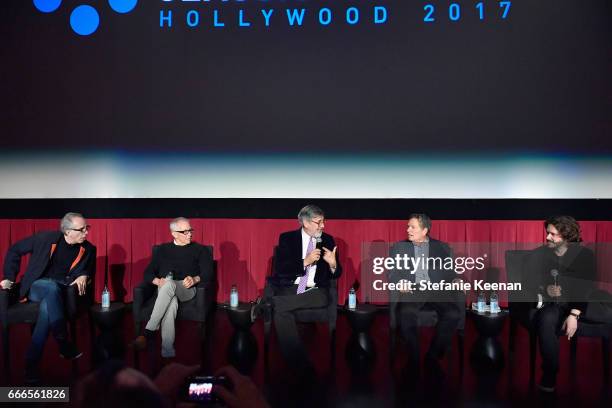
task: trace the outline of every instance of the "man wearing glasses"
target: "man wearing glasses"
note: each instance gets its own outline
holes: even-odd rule
[[[161,328],[162,347],[161,352],[162,357],[169,359],[175,357],[174,341],[175,337],[175,320],[178,308],[178,302],[190,301],[196,294],[196,286],[201,280],[210,281],[213,277],[213,272],[210,267],[212,263],[212,254],[205,246],[192,242],[193,230],[188,219],[180,216],[170,222],[170,231],[173,238],[172,242],[160,245],[153,254],[151,262],[147,267],[144,274],[145,281],[149,282],[157,286],[158,293],[151,316],[144,330],[144,335],[138,336],[133,343],[134,347],[139,350],[144,350],[149,339],[153,337],[154,333]]]
[[[63,291],[68,285],[76,285],[80,296],[84,295],[88,279],[95,271],[96,248],[86,240],[89,228],[83,216],[78,213],[69,212],[60,221],[60,231],[49,231],[41,232],[17,242],[8,249],[4,265],[4,278],[0,283],[2,290],[10,290],[20,269],[21,257],[27,254],[31,255],[26,271],[21,280],[19,297],[23,301],[40,302],[38,317],[26,355],[26,381],[30,383],[39,383],[38,366],[49,331],[59,344],[60,354],[63,358],[71,360],[79,358],[82,354],[75,345],[67,340],[67,334],[64,310]]]
[[[300,309],[323,307],[328,305],[328,289],[330,285],[330,280],[340,277],[342,270],[336,256],[336,247],[333,237],[323,232],[325,224],[324,213],[320,208],[314,205],[308,205],[300,210],[298,217],[301,227],[297,230],[286,232],[280,235],[275,261],[274,273],[269,282],[275,287],[275,296],[271,299],[274,309],[274,323],[282,352],[287,362],[298,370],[302,369],[306,371],[311,368],[303,345],[299,338],[295,321],[294,312]]]

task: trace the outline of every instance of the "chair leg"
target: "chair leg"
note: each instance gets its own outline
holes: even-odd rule
[[[397,337],[396,329],[394,328],[390,328],[389,335],[389,360],[392,366],[393,358],[395,357]]]
[[[271,326],[271,321],[267,320],[265,321],[264,322],[264,358],[266,362],[268,358],[270,336]]]
[[[334,328],[330,328],[330,353],[331,365],[333,371],[335,369],[336,351],[336,329]]]
[[[576,335],[571,338],[570,343],[570,363],[571,371],[575,373],[576,371],[577,351],[577,345],[578,335],[577,337]]]
[[[537,334],[533,330],[529,330],[529,367],[530,383],[535,382],[535,364],[536,360],[537,342]]]
[[[459,359],[460,374],[463,375],[464,371],[464,332],[462,331],[457,333],[457,340]]]
[[[6,374],[7,378],[7,383],[9,382],[10,376],[10,363],[9,340],[9,331],[8,327],[3,327],[2,332],[3,353],[4,361],[4,370]]]
[[[602,337],[602,344],[603,366],[603,370],[604,386],[607,387],[609,383],[610,379],[610,338]]]
[[[515,351],[516,347],[516,339],[517,325],[517,321],[511,317],[510,321],[509,340],[509,351],[510,351],[509,355],[513,355]]]

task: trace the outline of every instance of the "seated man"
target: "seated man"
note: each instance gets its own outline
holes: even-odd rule
[[[414,283],[417,290],[412,291],[407,289],[399,292],[398,307],[399,324],[402,335],[409,346],[410,356],[409,366],[411,370],[411,375],[418,376],[420,353],[417,325],[419,311],[426,308],[436,310],[438,317],[438,321],[435,333],[426,356],[429,367],[434,367],[439,370],[438,361],[445,353],[451,344],[452,337],[456,330],[462,313],[457,304],[457,292],[443,292],[423,291],[418,290],[420,281],[440,282],[442,280],[449,282],[460,280],[452,269],[448,270],[443,268],[444,259],[451,256],[451,251],[447,244],[429,237],[431,226],[431,219],[425,214],[411,214],[408,219],[407,228],[408,240],[396,243],[391,249],[390,257],[407,255],[408,259],[424,258],[422,262],[413,262],[410,270],[391,270],[389,274],[389,281],[397,283],[403,279]],[[442,262],[429,262],[427,258],[436,260],[441,257]]]
[[[532,292],[538,292],[540,301],[537,306],[529,311],[529,318],[537,330],[542,362],[543,375],[539,387],[543,392],[554,392],[559,363],[559,334],[564,333],[569,340],[576,332],[579,320],[586,310],[588,298],[594,287],[593,282],[596,278],[595,257],[591,250],[580,245],[580,227],[574,218],[567,216],[558,216],[547,219],[543,224],[546,231],[546,245],[535,249],[527,258],[525,268],[527,272],[526,283]]]
[[[304,369],[310,366],[305,349],[299,338],[294,314],[298,309],[324,307],[328,305],[328,290],[331,279],[336,279],[342,274],[342,269],[336,257],[336,247],[333,237],[323,232],[325,222],[323,210],[314,205],[308,205],[300,210],[298,217],[301,227],[297,230],[286,232],[280,235],[275,262],[274,274],[270,279],[270,283],[275,286],[275,296],[270,300],[274,308],[274,323],[281,349],[286,361],[298,369]]]
[[[153,336],[155,331],[161,328],[162,345],[161,354],[164,358],[175,358],[174,342],[175,338],[175,320],[178,308],[178,302],[190,301],[196,294],[195,286],[201,281],[209,282],[213,277],[213,272],[210,267],[212,263],[212,254],[205,246],[192,242],[193,230],[188,219],[180,217],[170,221],[170,230],[173,237],[173,242],[162,244],[153,254],[152,260],[145,270],[144,280],[158,286],[158,292],[151,316],[142,335],[137,337],[133,344],[138,350],[145,350],[148,340]]]
[[[38,366],[49,331],[59,344],[61,356],[67,359],[76,359],[82,355],[75,345],[67,340],[66,322],[62,292],[69,285],[77,285],[79,295],[84,295],[88,279],[95,271],[96,248],[86,240],[90,228],[81,214],[69,212],[60,221],[60,231],[49,231],[41,232],[17,242],[9,248],[4,265],[4,279],[0,283],[2,289],[10,289],[19,271],[21,257],[27,254],[31,255],[26,271],[21,280],[19,298],[26,298],[33,302],[40,302],[38,318],[33,332],[31,342],[26,354],[26,382],[35,383],[39,382]]]

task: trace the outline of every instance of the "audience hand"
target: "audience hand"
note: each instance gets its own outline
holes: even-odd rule
[[[166,283],[166,279],[164,278],[155,278],[152,282],[152,283],[160,288]]]
[[[155,378],[154,383],[163,397],[175,402],[187,378],[196,374],[200,369],[200,365],[188,366],[176,363],[171,363],[164,367]]]
[[[233,387],[231,392],[220,384],[215,387],[216,393],[230,408],[270,408],[264,397],[255,384],[248,377],[241,375],[233,366],[225,366],[218,370],[215,375],[220,376],[224,376],[232,383]]]

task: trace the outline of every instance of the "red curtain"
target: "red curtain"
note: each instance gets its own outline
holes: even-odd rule
[[[219,288],[217,301],[227,301],[231,285],[237,285],[241,300],[252,300],[262,293],[266,276],[270,275],[273,251],[281,232],[298,228],[297,221],[289,219],[191,219],[196,241],[213,247]],[[168,219],[88,219],[92,227],[88,238],[97,248],[97,271],[94,289],[98,302],[106,279],[114,300],[132,302],[132,288],[142,281],[144,270],[150,259],[152,245],[170,241]],[[435,220],[432,229],[432,237],[451,243],[464,243],[455,248],[455,254],[474,252],[487,253],[489,267],[486,273],[493,269],[500,279],[505,279],[504,254],[506,249],[518,248],[525,244],[537,245],[543,243],[545,236],[542,221],[509,221]],[[344,269],[344,274],[338,282],[339,302],[344,303],[349,287],[361,280],[362,244],[366,242],[393,242],[406,238],[406,222],[402,220],[329,220],[325,230],[336,238],[340,260]],[[0,262],[4,262],[6,251],[11,244],[40,230],[59,228],[57,220],[24,219],[20,220],[0,220]],[[584,240],[588,243],[612,242],[612,221],[581,222]],[[358,292],[360,300],[364,301],[372,298],[371,288],[363,287]],[[612,259],[612,253],[603,252],[598,255],[600,263]],[[604,285],[612,280],[608,271],[606,276],[599,276]],[[491,243],[503,243],[513,246],[506,248]],[[21,274],[27,262],[25,257],[22,263]],[[502,292],[502,305],[507,300]]]

